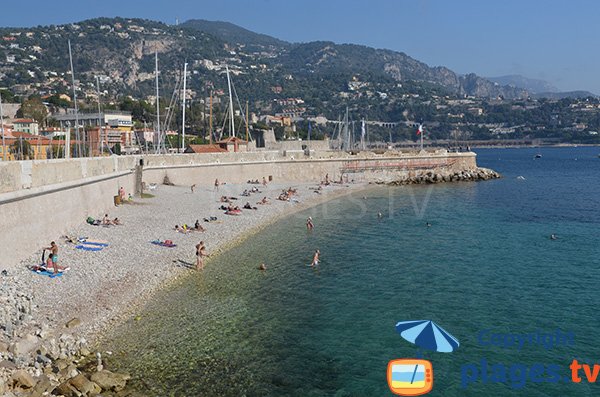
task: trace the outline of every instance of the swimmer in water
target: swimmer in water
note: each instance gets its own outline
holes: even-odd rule
[[[317,249],[314,254],[313,259],[313,260],[310,266],[313,267],[317,266],[319,263],[319,261],[320,251]]]
[[[553,240],[557,240],[558,238],[555,234],[551,234],[550,239]]]

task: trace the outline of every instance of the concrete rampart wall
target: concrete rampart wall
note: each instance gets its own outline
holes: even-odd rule
[[[127,192],[133,191],[134,175],[129,171],[117,173],[110,173],[104,176],[81,179],[75,183],[64,183],[29,189],[0,195],[0,222],[2,233],[0,233],[0,268],[16,266],[18,262],[43,246],[47,246],[51,241],[68,232],[70,228],[82,223],[87,216],[98,217],[115,205],[113,199],[122,185]]]
[[[275,182],[320,182],[327,173],[332,181],[338,180],[343,173],[348,180],[365,181],[390,181],[402,176],[427,169],[443,171],[476,169],[475,153],[447,153],[443,151],[428,154],[406,153],[386,153],[379,155],[369,152],[360,153],[356,155],[329,151],[313,152],[307,157],[303,151],[287,151],[285,157],[281,151],[260,151],[260,152],[132,156],[82,159],[9,162],[0,165],[0,269],[15,266],[21,260],[82,222],[87,216],[98,217],[113,206],[113,198],[121,185],[128,193],[135,191],[135,167],[143,161],[143,182],[162,184],[166,175],[175,185],[212,185],[216,179],[226,183],[243,183],[250,179],[272,178]]]

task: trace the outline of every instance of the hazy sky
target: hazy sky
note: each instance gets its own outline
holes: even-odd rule
[[[473,72],[483,76],[497,76],[509,74],[521,74],[527,77],[547,80],[562,90],[588,90],[600,94],[600,1],[594,0],[307,0],[178,0],[160,1],[138,0],[28,0],[24,3],[10,2],[1,6],[0,25],[19,27],[66,23],[102,16],[142,17],[174,24],[178,17],[180,21],[195,18],[233,22],[250,30],[294,42],[329,40],[338,43],[353,43],[401,51],[432,66],[444,65],[459,73]]]

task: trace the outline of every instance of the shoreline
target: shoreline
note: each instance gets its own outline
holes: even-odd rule
[[[285,218],[291,217],[299,212],[316,207],[330,201],[348,196],[354,193],[361,192],[371,189],[381,187],[374,184],[346,184],[338,187],[345,187],[351,189],[332,192],[326,194],[315,198],[307,203],[298,204],[290,212],[285,212],[279,211],[273,214],[268,218],[262,220],[257,224],[241,232],[241,234],[229,240],[224,242],[211,252],[211,257],[205,261],[204,267],[209,266],[214,259],[239,245],[248,239],[263,231],[267,227]],[[163,290],[171,287],[182,279],[193,275],[196,271],[192,268],[187,271],[183,271],[171,274],[169,278],[151,290],[146,291],[143,296],[139,296],[136,302],[130,307],[120,313],[117,318],[94,335],[94,339],[90,341],[90,345],[94,350],[98,350],[109,333],[113,330],[115,326],[132,317],[134,313],[147,304],[146,298],[151,298],[159,292]]]
[[[159,186],[154,198],[137,200],[133,203],[115,208],[109,215],[120,217],[125,226],[90,226],[83,222],[68,235],[108,240],[110,245],[99,252],[80,251],[58,239],[60,264],[72,267],[64,275],[53,279],[34,274],[26,267],[39,262],[39,253],[33,253],[9,274],[0,276],[0,290],[17,296],[17,300],[8,303],[17,309],[7,315],[12,325],[0,331],[0,365],[0,384],[16,384],[15,374],[47,380],[54,387],[81,373],[71,367],[70,373],[52,374],[54,364],[67,360],[72,366],[76,361],[92,354],[115,326],[129,318],[159,291],[168,288],[182,278],[191,276],[189,267],[195,243],[201,239],[206,241],[209,254],[218,256],[277,221],[331,200],[376,186],[362,183],[326,186],[318,196],[309,187],[317,184],[299,183],[273,183],[250,197],[240,197],[241,191],[258,185],[237,184],[223,185],[218,193],[202,185],[191,195],[188,186]],[[235,204],[241,206],[248,200],[252,205],[264,195],[270,199],[271,205],[258,205],[258,210],[245,210],[241,216],[218,215],[219,223],[201,223],[208,231],[204,233],[195,232],[181,235],[171,229],[174,223],[212,216],[219,213],[218,195],[240,196]],[[291,185],[298,190],[296,203],[275,200],[277,193]],[[179,246],[171,249],[148,244],[155,237],[174,240]],[[204,266],[210,266],[212,261],[209,257]]]

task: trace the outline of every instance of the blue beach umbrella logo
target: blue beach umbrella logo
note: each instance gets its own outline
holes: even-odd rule
[[[459,341],[457,339],[434,322],[429,320],[414,320],[412,321],[401,321],[396,324],[396,329],[404,339],[416,345],[417,347],[433,351],[447,353],[452,352],[459,347]]]

